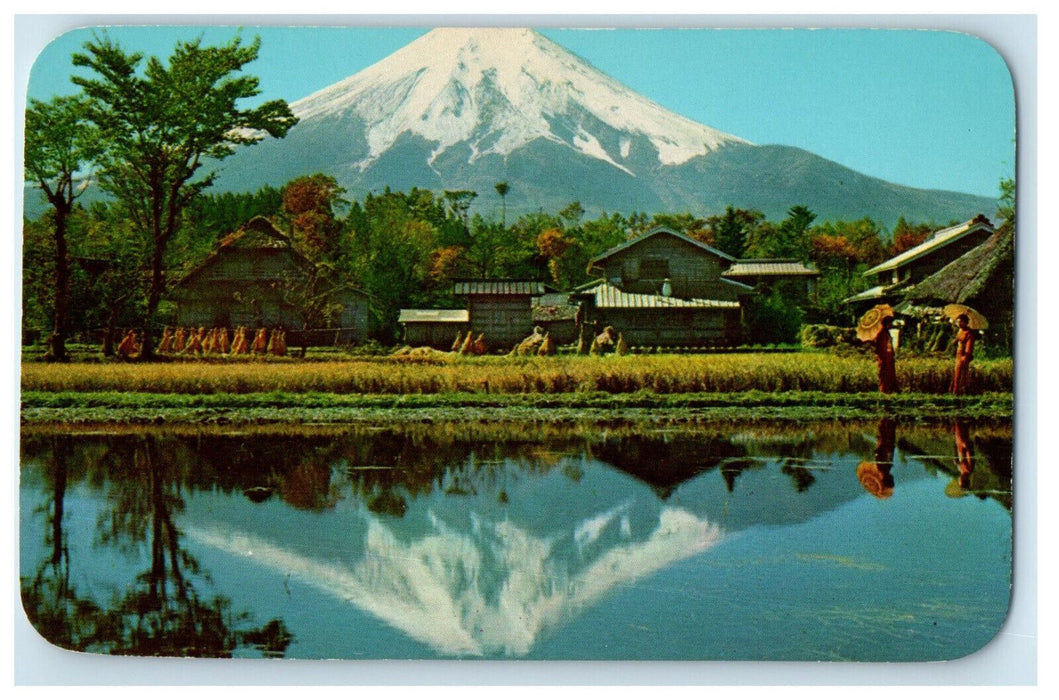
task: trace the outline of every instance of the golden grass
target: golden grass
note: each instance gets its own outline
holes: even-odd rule
[[[461,357],[441,354],[427,358],[380,358],[310,362],[261,360],[199,363],[23,363],[22,389],[40,391],[114,391],[193,394],[281,392],[302,393],[310,392],[380,394],[499,393],[637,392],[676,393],[708,392],[781,391],[868,392],[878,390],[875,360],[864,356],[843,357],[821,353],[737,354],[525,357]],[[944,359],[910,357],[898,361],[898,380],[901,391],[945,393],[951,380],[952,362]],[[982,360],[972,364],[973,391],[1011,391],[1013,371],[1011,360]]]

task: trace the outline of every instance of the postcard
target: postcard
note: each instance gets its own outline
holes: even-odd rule
[[[24,617],[50,646],[97,655],[281,659],[934,662],[973,656],[996,639],[1009,614],[1013,589],[1014,439],[1016,91],[1004,56],[970,31],[901,28],[405,26],[93,25],[61,34],[40,53],[30,72],[25,117],[18,569]]]

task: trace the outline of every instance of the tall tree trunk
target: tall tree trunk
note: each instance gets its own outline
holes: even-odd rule
[[[57,361],[65,361],[69,359],[65,346],[66,334],[66,320],[70,283],[70,268],[66,235],[70,208],[63,201],[55,201],[55,262],[56,266],[55,279],[56,284],[53,323],[53,331],[48,341],[49,347],[47,358]]]
[[[142,336],[140,355],[140,360],[152,360],[155,356],[154,340],[152,328],[152,322],[163,293],[165,285],[165,273],[163,263],[164,246],[156,243],[152,259],[152,271],[151,284],[148,296]]]

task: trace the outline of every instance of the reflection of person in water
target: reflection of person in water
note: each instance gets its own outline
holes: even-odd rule
[[[971,477],[973,470],[973,452],[968,435],[968,427],[965,421],[955,421],[954,426],[954,431],[956,450],[956,464],[959,470],[959,485],[961,489],[969,489]]]
[[[879,422],[877,432],[877,443],[874,455],[874,461],[864,461],[857,467],[857,476],[865,490],[880,499],[888,498],[893,494],[894,481],[892,473],[896,426],[894,420],[890,418],[882,418]]]

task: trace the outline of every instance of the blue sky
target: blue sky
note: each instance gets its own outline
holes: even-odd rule
[[[997,51],[982,39],[956,32],[880,29],[549,29],[541,32],[635,90],[671,110],[715,128],[763,144],[782,144],[803,148],[864,173],[905,185],[997,196],[999,179],[1014,175],[1015,98],[1008,68]],[[296,100],[369,66],[426,32],[426,27],[189,26],[182,27],[112,26],[105,31],[127,49],[165,57],[178,39],[202,35],[207,43],[227,41],[239,30],[244,38],[262,37],[261,54],[248,70],[261,78],[263,97]],[[97,29],[68,32],[45,46],[30,72],[29,95],[40,98],[72,91],[70,58]]]

